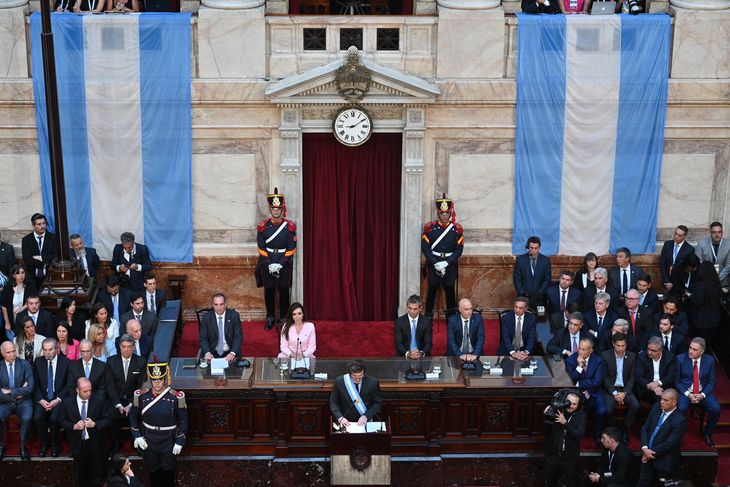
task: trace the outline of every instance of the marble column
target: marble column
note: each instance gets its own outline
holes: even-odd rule
[[[198,15],[199,78],[241,78],[246,79],[266,77],[266,47],[265,0],[202,0]]]
[[[500,4],[500,0],[438,0],[438,38],[437,77],[443,79],[453,78],[466,79],[504,78],[504,58],[505,26],[504,11]]]
[[[287,203],[287,217],[297,223],[297,250],[294,261],[294,273],[291,294],[291,301],[303,301],[303,257],[305,250],[303,246],[305,229],[302,221],[303,211],[301,161],[301,150],[302,142],[300,122],[302,112],[297,108],[282,108],[279,131],[281,141],[280,148],[280,167],[282,175],[282,185],[280,189],[284,192]]]
[[[708,79],[713,80],[730,78],[730,58],[727,47],[730,43],[730,0],[671,0],[670,10],[674,16],[671,74],[671,79]]]
[[[420,243],[423,223],[422,218],[422,184],[424,165],[424,156],[425,108],[414,108],[405,109],[406,123],[403,134],[404,158],[403,162],[401,202],[400,262],[399,291],[399,314],[405,313],[405,305],[407,297],[412,294],[420,294],[420,266],[421,260]]]
[[[28,54],[26,37],[25,20],[28,9],[28,0],[0,0],[0,45],[4,46],[0,51],[0,78],[29,78],[28,63]]]

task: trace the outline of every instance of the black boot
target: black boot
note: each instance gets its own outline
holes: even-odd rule
[[[274,324],[274,318],[272,315],[268,315],[266,319],[265,330],[267,330],[267,331],[272,329]]]

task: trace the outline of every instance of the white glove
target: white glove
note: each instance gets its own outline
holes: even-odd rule
[[[448,262],[444,261],[440,261],[434,264],[434,268],[440,273],[443,273],[447,267],[448,266]]]
[[[142,437],[134,439],[134,447],[141,450],[146,450],[148,446],[146,440]]]
[[[270,274],[275,274],[279,272],[282,267],[282,265],[277,263],[273,263],[268,265],[268,267]]]
[[[176,444],[175,444],[172,451],[173,455],[177,455],[181,452],[182,448],[182,445]]]

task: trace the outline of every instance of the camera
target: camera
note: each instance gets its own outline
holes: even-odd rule
[[[568,399],[568,395],[575,392],[571,389],[564,388],[557,391],[554,395],[547,409],[544,414],[545,419],[548,421],[554,422],[558,411],[559,411],[566,415],[567,409],[571,406],[571,402]]]

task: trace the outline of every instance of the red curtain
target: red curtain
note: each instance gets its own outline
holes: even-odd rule
[[[399,250],[401,166],[401,134],[374,134],[368,142],[358,147],[351,148],[339,144],[330,133],[304,134],[303,141],[304,258],[304,302],[309,316],[316,320],[355,320],[372,321],[393,319],[397,311]]]

